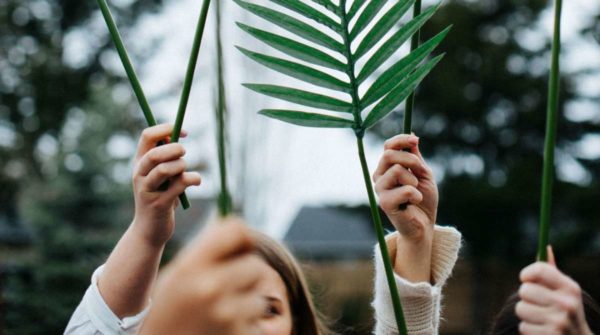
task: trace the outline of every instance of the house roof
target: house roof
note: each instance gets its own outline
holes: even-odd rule
[[[349,207],[307,207],[302,208],[294,220],[284,238],[286,245],[300,258],[316,260],[367,259],[372,257],[374,247],[376,243],[376,237],[371,218],[369,206]],[[385,228],[391,228],[390,222],[385,221]],[[384,214],[381,219],[385,219]]]

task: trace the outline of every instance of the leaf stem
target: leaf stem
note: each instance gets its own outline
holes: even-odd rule
[[[151,127],[156,125],[157,123],[139,80],[123,42],[113,17],[107,4],[106,0],[97,0],[99,6],[108,28],[112,39],[116,47],[119,56],[141,108],[148,125]],[[182,193],[179,198],[183,208],[186,209],[190,207],[189,202],[185,193]],[[165,144],[164,140],[158,143],[159,146]]]
[[[218,154],[220,177],[220,190],[218,198],[218,205],[220,217],[225,217],[232,211],[232,203],[230,194],[228,190],[227,181],[226,150],[226,133],[225,118],[227,110],[226,93],[224,82],[224,64],[221,34],[221,8],[220,1],[217,0],[215,5],[216,13],[216,33],[217,55],[217,104],[216,108],[217,128],[217,136]]]
[[[406,104],[404,117],[403,132],[405,134],[410,134],[412,130],[412,116],[414,107],[415,93],[416,89],[409,96],[406,101]],[[411,43],[411,53],[418,48],[420,43],[420,29],[412,36]],[[421,0],[416,0],[414,5],[413,12],[413,18],[419,16],[421,13]]]
[[[362,109],[359,96],[359,86],[356,80],[355,71],[355,61],[351,49],[351,42],[349,30],[349,22],[346,11],[346,0],[340,0],[340,13],[342,32],[345,48],[344,52],[347,59],[347,72],[350,81],[352,102],[353,106],[353,113],[355,121],[355,130],[357,141],[359,158],[368,195],[371,212],[376,233],[385,269],[386,277],[391,295],[392,303],[398,330],[401,335],[408,335],[408,333],[398,290],[385,238],[385,234],[374,193],[367,162],[365,157],[363,139],[365,130],[362,125]]]
[[[371,212],[373,219],[378,242],[384,265],[387,280],[391,295],[392,302],[399,334],[404,335],[408,335],[408,333],[397,286],[396,285],[395,278],[385,238],[385,234],[374,193],[369,171],[364,152],[363,138],[357,137],[358,150],[364,179],[368,194]]]
[[[560,57],[561,42],[560,38],[561,22],[562,0],[556,0],[555,5],[554,30],[552,53],[552,60],[549,87],[546,127],[546,134],[544,152],[544,160],[542,182],[539,236],[537,258],[541,261],[547,261],[547,246],[549,242],[549,230],[551,211],[552,192],[554,175],[554,153],[555,149],[559,99]]]

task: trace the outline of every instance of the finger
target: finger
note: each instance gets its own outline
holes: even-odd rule
[[[519,333],[522,335],[547,335],[552,333],[547,331],[549,330],[543,325],[534,324],[526,322],[521,322],[519,325]]]
[[[204,299],[201,298],[196,301],[196,309],[200,312],[204,312],[208,319],[209,323],[213,323],[225,333],[238,335],[243,334],[248,334],[245,328],[250,324],[255,323],[262,313],[263,303],[257,294],[239,294],[237,295],[221,295],[216,298],[208,310]],[[225,289],[226,283],[222,283]]]
[[[528,282],[521,285],[519,289],[518,294],[521,300],[534,304],[542,306],[548,306],[552,305],[554,292],[543,286],[533,283]]]
[[[378,193],[386,190],[390,190],[399,186],[407,185],[415,187],[419,186],[418,185],[418,179],[407,169],[400,165],[395,165],[390,168],[380,177],[376,183],[375,188]]]
[[[237,257],[219,260],[219,265],[214,271],[214,277],[217,282],[227,286],[226,290],[227,290],[229,294],[234,294],[238,295],[242,292],[247,292],[254,289],[263,276],[264,271],[268,270],[268,265],[257,255],[250,253],[245,253]]]
[[[424,173],[426,169],[424,163],[415,155],[411,153],[407,152],[388,149],[389,150],[385,150],[372,179],[376,182],[388,169],[394,165],[398,164],[402,166],[407,169],[410,169],[415,175]]]
[[[192,243],[192,252],[199,255],[203,255],[201,259],[204,261],[214,262],[222,259],[226,259],[243,253],[252,251],[254,247],[254,242],[250,230],[243,225],[231,220],[227,220],[218,224],[208,226],[199,236],[197,240]]]
[[[559,271],[556,267],[544,262],[537,262],[530,265],[521,271],[520,278],[522,282],[534,282],[551,289],[559,289],[562,287],[571,285],[570,279]]]
[[[143,181],[142,186],[144,191],[149,192],[153,192],[157,191],[162,184],[170,179],[175,177],[185,172],[186,167],[186,163],[182,158],[177,160],[169,161],[160,164],[151,170],[147,177]]]
[[[185,149],[182,145],[177,143],[167,144],[159,147],[155,147],[142,156],[137,165],[136,174],[143,176],[147,175],[158,165],[170,161],[175,160],[185,155]]]
[[[138,146],[138,150],[135,157],[142,157],[147,152],[153,148],[156,147],[157,143],[163,140],[171,134],[173,129],[173,124],[162,124],[144,129],[140,137]]]
[[[382,192],[380,195],[380,206],[384,211],[392,213],[398,211],[399,206],[406,203],[413,204],[418,204],[422,202],[423,198],[423,194],[414,187],[406,185],[401,187],[386,191]]]
[[[519,301],[515,307],[515,313],[522,321],[533,324],[544,324],[547,320],[549,313],[549,309],[544,307],[543,307],[523,301]]]
[[[548,245],[547,248],[548,263],[553,266],[556,267],[556,262],[555,257],[553,251],[553,249],[551,245]]]
[[[393,137],[385,141],[384,146],[385,151],[389,149],[392,150],[399,150],[410,149],[416,146],[419,142],[419,138],[411,134],[401,134]]]
[[[164,196],[168,198],[173,198],[173,200],[185,191],[188,187],[193,186],[199,186],[201,183],[201,179],[200,175],[196,172],[184,172],[170,180],[169,187]]]

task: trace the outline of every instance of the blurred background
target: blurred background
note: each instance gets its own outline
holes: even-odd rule
[[[0,334],[60,334],[88,285],[93,270],[101,264],[132,219],[131,158],[145,124],[95,1],[73,0],[0,0]],[[441,186],[439,224],[456,226],[465,236],[461,258],[446,289],[443,334],[483,334],[503,301],[518,285],[518,271],[535,259],[553,2],[538,0],[447,0],[423,31],[424,40],[452,23],[454,29],[438,49],[447,56],[421,86],[417,94],[414,130]],[[237,211],[252,225],[287,243],[307,268],[318,303],[342,334],[368,334],[371,326],[371,251],[375,241],[352,131],[303,129],[262,118],[256,110],[286,105],[245,90],[239,83],[290,81],[243,58],[234,45],[265,52],[269,48],[243,34],[234,24],[237,20],[272,29],[270,25],[242,11],[230,1],[221,1],[221,27],[217,30],[214,7],[209,18],[184,128],[191,134],[184,142],[192,168],[203,173],[203,186],[190,192],[192,210],[178,213],[178,230],[167,252],[167,260],[188,237],[214,215],[219,182],[214,123],[217,97],[216,44],[219,29],[222,43],[228,127],[229,182]],[[561,268],[600,301],[600,41],[600,1],[572,0],[564,3],[561,99],[551,240]],[[198,0],[113,0],[111,6],[156,115],[161,122],[173,122],[200,5]],[[403,111],[401,107],[366,136],[369,165],[375,168],[384,140],[400,132]]]

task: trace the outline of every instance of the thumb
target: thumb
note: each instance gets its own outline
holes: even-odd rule
[[[556,264],[555,255],[554,257],[553,249],[551,245],[548,245],[547,247],[548,263],[553,266],[556,267],[557,267]]]

